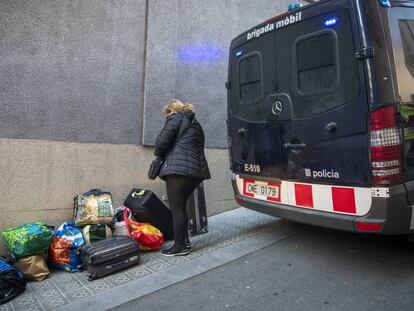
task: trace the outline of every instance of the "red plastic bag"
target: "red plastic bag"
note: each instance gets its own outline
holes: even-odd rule
[[[164,242],[163,236],[160,230],[148,223],[143,223],[129,222],[132,230],[131,234],[132,238],[138,242],[141,250],[159,250]]]
[[[127,224],[127,227],[132,238],[140,244],[140,250],[149,250],[156,251],[160,250],[162,245],[164,241],[163,235],[161,231],[152,225],[148,223],[140,223],[133,221],[129,220],[126,214],[128,210],[124,209],[124,219]]]

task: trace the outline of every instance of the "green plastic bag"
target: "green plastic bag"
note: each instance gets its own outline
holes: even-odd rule
[[[40,222],[36,222],[34,223],[21,225],[13,228],[7,229],[1,233],[6,243],[8,248],[13,255],[18,259],[28,256],[32,256],[40,253],[48,249],[51,243],[53,235],[53,231],[48,228],[44,223]]]

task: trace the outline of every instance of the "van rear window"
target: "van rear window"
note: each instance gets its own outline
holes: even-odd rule
[[[299,119],[313,117],[349,103],[357,97],[360,93],[358,61],[355,56],[356,47],[354,41],[354,34],[349,13],[345,8],[337,11],[308,19],[276,31],[276,65],[277,83],[280,94],[288,94],[291,99],[292,107],[292,118]],[[337,17],[337,24],[332,27],[325,26],[326,19],[333,16]]]
[[[254,53],[242,59],[239,64],[239,71],[240,95],[239,93],[241,104],[254,104],[260,101],[262,97],[262,65],[260,55],[256,53]]]
[[[297,79],[298,89],[302,94],[319,92],[322,91],[328,91],[334,89],[338,83],[337,75],[336,46],[335,37],[329,32],[325,32],[320,35],[314,36],[301,40],[296,44],[297,66]]]
[[[397,82],[399,95],[402,102],[414,102],[414,19],[411,17],[414,16],[414,9],[402,7],[396,7],[391,9],[390,14],[390,27],[394,53],[395,66],[397,75]]]
[[[412,77],[414,77],[414,20],[400,20],[399,23],[400,30],[401,34],[402,42],[403,49],[406,66]]]

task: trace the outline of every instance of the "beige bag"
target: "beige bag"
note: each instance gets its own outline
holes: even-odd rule
[[[86,225],[97,224],[103,224],[110,225],[111,222],[114,215],[114,212],[112,202],[112,197],[110,193],[103,191],[99,189],[93,189],[88,192],[82,194],[75,197],[74,208],[74,219],[76,227],[81,227]]]
[[[50,272],[44,259],[42,255],[34,255],[36,256],[31,256],[23,258],[18,261],[13,265],[23,273],[26,280],[33,281],[41,281],[48,277]]]
[[[85,241],[86,244],[89,245],[92,243],[112,237],[112,231],[110,227],[106,225],[102,224],[99,224],[95,225],[89,225],[85,226],[82,230],[83,237]]]

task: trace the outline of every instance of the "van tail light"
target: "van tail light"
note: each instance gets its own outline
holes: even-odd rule
[[[370,146],[372,173],[374,183],[383,184],[388,184],[394,182],[400,181],[402,177],[402,137],[400,129],[397,126],[397,111],[393,105],[378,109],[370,114]]]

